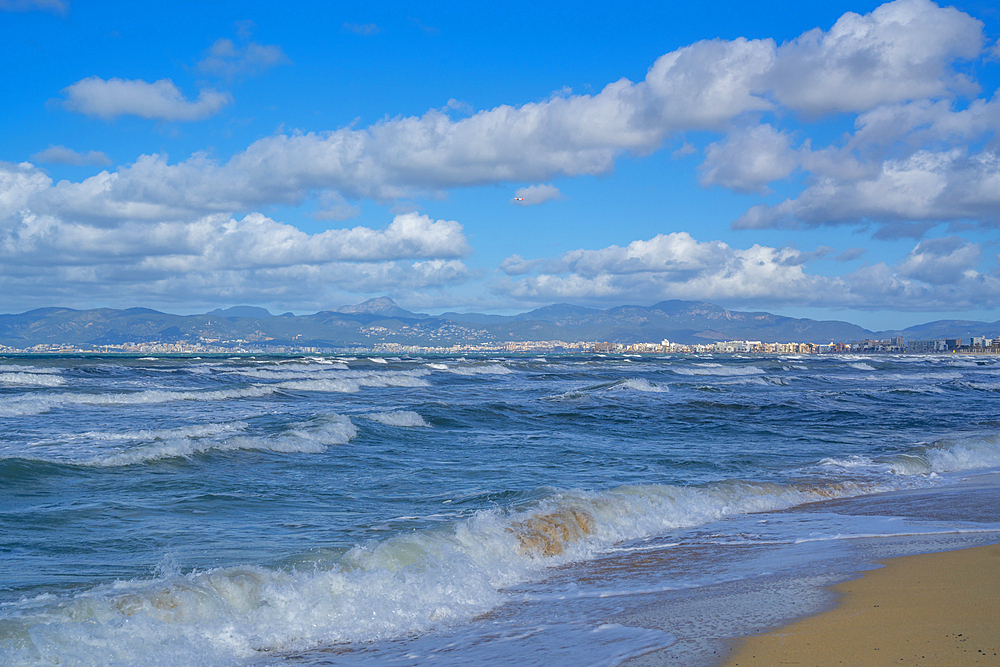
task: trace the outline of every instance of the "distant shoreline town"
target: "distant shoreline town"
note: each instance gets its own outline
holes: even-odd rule
[[[435,316],[403,310],[386,296],[356,304],[299,316],[289,313],[274,315],[262,307],[239,306],[193,315],[175,315],[145,308],[76,310],[68,308],[43,308],[19,314],[0,315],[0,354],[137,354],[144,355],[253,354],[299,355],[332,354],[425,354],[430,355],[580,353],[617,354],[940,354],[961,353],[994,354],[1000,352],[1000,322],[940,320],[899,330],[871,331],[846,322],[784,317],[768,313],[729,310],[709,303],[672,300],[646,306],[619,306],[602,310],[567,304],[555,304],[515,315],[447,312]]]
[[[1000,337],[972,336],[966,344],[961,338],[945,338],[907,341],[902,337],[821,344],[806,342],[773,343],[745,340],[718,341],[711,343],[682,344],[664,340],[658,343],[642,342],[627,343],[588,341],[514,341],[480,344],[457,344],[449,346],[424,346],[385,342],[369,346],[323,346],[269,345],[240,340],[206,343],[150,342],[84,346],[46,343],[21,349],[0,345],[0,355],[53,354],[159,354],[163,355],[214,354],[288,354],[292,355],[341,354],[417,354],[440,355],[467,354],[587,354],[730,354],[793,355],[816,354],[977,354],[1000,355]]]

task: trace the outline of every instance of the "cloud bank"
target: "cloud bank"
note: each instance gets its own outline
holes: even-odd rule
[[[676,233],[547,259],[507,258],[499,290],[515,299],[685,297],[871,307],[881,298],[904,308],[989,304],[996,276],[981,271],[984,249],[959,237],[917,242],[942,221],[994,230],[1000,220],[1000,98],[984,98],[967,65],[995,57],[978,19],[927,0],[894,0],[867,14],[846,13],[829,30],[813,29],[781,45],[770,39],[703,40],[658,57],[640,82],[620,78],[593,95],[560,91],[543,100],[454,115],[454,102],[419,116],[389,117],[367,127],[350,126],[323,132],[282,132],[262,138],[223,161],[199,153],[172,163],[165,154],[140,155],[135,161],[78,181],[54,182],[30,163],[0,167],[0,223],[10,273],[4,280],[31,281],[42,291],[51,283],[28,262],[48,257],[65,283],[155,285],[190,294],[217,277],[238,292],[254,282],[274,295],[282,290],[280,279],[377,291],[393,281],[416,289],[460,283],[472,275],[460,260],[471,251],[458,224],[400,215],[383,231],[358,227],[309,235],[257,212],[272,207],[312,204],[316,220],[344,220],[357,216],[362,199],[411,208],[410,202],[465,187],[506,184],[518,186],[513,204],[534,205],[560,198],[555,179],[607,174],[623,156],[642,157],[674,142],[676,157],[700,152],[699,184],[757,196],[771,196],[778,185],[796,192],[779,202],[755,204],[731,223],[735,229],[854,227],[884,238],[914,238],[913,251],[897,264],[874,263],[837,279],[808,273],[806,267],[833,249],[808,257],[797,251],[757,245],[741,249]],[[91,76],[63,89],[65,109],[109,121],[126,114],[162,121],[195,121],[212,117],[233,101],[230,94],[203,87],[192,101],[169,79],[147,81]],[[252,43],[245,25],[238,43],[220,38],[195,69],[225,78],[253,74],[289,61],[280,47]],[[852,130],[823,146],[808,136],[813,124],[831,116],[853,118]],[[102,155],[53,146],[33,159],[54,164],[100,164]],[[345,24],[345,30],[374,35],[377,26]],[[684,133],[708,133],[700,149]],[[861,256],[854,248],[836,258],[846,262]],[[189,272],[185,278],[166,276],[170,270]],[[982,296],[958,295],[973,287]]]
[[[412,213],[397,215],[382,231],[361,226],[310,234],[256,212],[237,218],[224,213],[169,219],[152,219],[137,215],[123,218],[108,226],[101,217],[66,220],[32,205],[35,197],[52,191],[52,179],[32,165],[0,163],[0,284],[6,289],[53,298],[86,288],[93,298],[112,298],[124,287],[138,297],[159,302],[197,302],[207,293],[227,300],[264,301],[278,299],[324,307],[324,297],[334,291],[361,293],[390,291],[403,293],[465,282],[471,273],[460,259],[472,252],[459,223]]]
[[[659,149],[669,137],[705,129],[723,134],[723,139],[708,146],[701,170],[701,184],[754,193],[768,193],[769,184],[801,169],[813,180],[801,196],[774,207],[758,206],[734,223],[737,228],[856,223],[863,218],[890,223],[903,217],[925,219],[947,215],[980,218],[995,209],[993,182],[998,177],[995,147],[969,152],[968,147],[997,125],[996,101],[976,100],[968,109],[955,109],[955,96],[976,94],[978,87],[956,64],[984,55],[982,23],[966,14],[923,0],[896,0],[865,16],[847,13],[828,31],[812,30],[781,46],[768,39],[705,40],[658,57],[642,81],[617,80],[595,95],[554,94],[551,98],[518,106],[503,105],[456,120],[440,109],[419,116],[389,118],[369,127],[277,135],[260,139],[222,164],[199,155],[169,166],[163,156],[143,156],[133,165],[119,169],[115,181],[122,186],[102,190],[108,209],[130,208],[129,193],[143,192],[155,171],[157,200],[206,212],[250,209],[264,202],[299,203],[314,193],[332,191],[349,200],[370,199],[382,202],[438,195],[450,189],[500,183],[538,183],[556,178],[608,173],[623,154],[643,155]],[[170,80],[147,82],[91,77],[66,88],[68,109],[107,119],[127,113],[162,120],[195,120],[211,116],[232,100],[227,94],[204,88],[196,101],[188,101]],[[841,113],[858,113],[857,130],[846,144],[817,149],[774,124],[754,122],[764,113],[792,114],[806,119]],[[280,51],[252,56],[251,45],[238,52],[232,42],[220,39],[212,49],[219,56],[200,65],[224,74],[277,61]],[[867,192],[887,188],[906,199],[914,178],[936,178],[940,196],[917,207],[878,203]],[[942,141],[951,144],[946,150],[924,148]],[[195,181],[205,184],[190,197],[188,187]]]
[[[627,300],[651,303],[666,299],[685,299],[744,304],[788,305],[879,310],[889,301],[899,310],[958,310],[993,306],[1000,301],[1000,275],[983,274],[976,270],[981,252],[979,245],[957,237],[920,242],[898,265],[890,266],[883,262],[864,267],[841,277],[831,277],[807,272],[809,263],[825,258],[831,248],[821,248],[811,253],[756,244],[746,249],[734,248],[720,241],[700,242],[684,231],[632,242],[627,247],[611,246],[597,250],[575,250],[550,259],[528,260],[513,255],[500,266],[503,274],[493,286],[502,295],[529,302],[569,301],[611,305]]]

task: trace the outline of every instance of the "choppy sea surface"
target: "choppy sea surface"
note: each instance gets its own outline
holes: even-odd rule
[[[491,663],[613,665],[645,653],[682,664],[711,664],[722,640],[826,605],[822,586],[866,567],[870,556],[1000,541],[1000,517],[963,490],[962,479],[1000,469],[1000,358],[983,356],[564,356],[536,357],[362,357],[256,358],[0,357],[0,663],[7,665],[457,665]],[[661,609],[655,623],[642,621],[647,608]]]

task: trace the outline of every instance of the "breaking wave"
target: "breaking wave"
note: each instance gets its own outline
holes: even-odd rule
[[[669,392],[669,388],[664,386],[657,385],[641,378],[630,378],[621,381],[616,387],[642,392],[660,393],[665,392]]]
[[[28,386],[53,387],[61,386],[65,384],[65,380],[61,377],[55,374],[24,372],[0,372],[0,383],[11,385]]]
[[[362,415],[366,418],[386,425],[402,427],[431,427],[418,413],[411,411],[389,411],[387,412],[373,413]]]
[[[504,365],[496,363],[492,364],[460,365],[446,367],[446,369],[442,369],[454,374],[463,376],[486,375],[505,375],[512,374],[514,371]]]
[[[919,445],[906,452],[878,457],[872,457],[856,455],[844,458],[825,458],[820,461],[820,465],[845,469],[856,469],[904,476],[938,474],[995,468],[1000,466],[1000,436],[987,436],[950,439],[942,440],[936,443]]]
[[[234,431],[243,431],[247,426],[242,423],[227,425],[220,428],[204,427],[195,427],[158,432],[149,432],[152,442],[123,451],[99,455],[82,462],[85,466],[114,467],[141,464],[169,458],[188,458],[212,451],[257,450],[284,453],[319,453],[331,445],[345,444],[357,434],[357,430],[349,418],[333,413],[313,420],[294,425],[282,433],[271,435],[238,435],[222,438],[211,437]]]
[[[248,398],[257,398],[273,394],[283,389],[304,391],[356,393],[364,387],[424,387],[430,384],[421,378],[431,372],[420,368],[419,370],[381,372],[351,371],[328,372],[324,375],[292,376],[301,378],[266,384],[258,384],[234,389],[181,391],[159,389],[131,392],[99,393],[26,394],[10,397],[0,404],[0,417],[8,417],[41,414],[60,407],[83,405],[104,407],[130,405],[148,405],[179,401],[223,401]]]
[[[763,370],[755,366],[723,366],[719,364],[705,364],[698,367],[689,367],[671,366],[670,370],[680,375],[697,376],[739,376],[758,375],[765,374]]]
[[[237,389],[197,391],[150,390],[118,393],[92,393],[30,394],[8,398],[0,406],[0,416],[6,417],[41,414],[55,408],[74,405],[105,406],[139,405],[156,404],[177,401],[223,401],[232,399],[261,397],[276,392],[276,387],[256,385]]]
[[[50,594],[6,604],[0,614],[0,656],[7,665],[79,664],[130,665],[219,665],[313,647],[388,639],[459,623],[494,609],[510,598],[505,588],[544,576],[548,568],[595,557],[623,541],[666,534],[670,530],[701,525],[730,516],[783,509],[810,502],[893,490],[936,481],[921,474],[1000,465],[1000,438],[943,441],[896,456],[879,475],[853,481],[778,483],[731,480],[696,486],[653,484],[626,485],[604,491],[542,489],[538,500],[521,506],[480,510],[467,518],[358,545],[346,551],[303,555],[300,567],[276,568],[246,565],[186,573],[170,572],[154,578],[117,582],[63,597]],[[307,440],[321,445],[348,440],[355,432],[348,418],[330,414],[318,422],[300,425],[267,446],[280,452],[284,442],[296,450]],[[877,463],[863,457],[823,460],[825,466],[864,468]],[[229,446],[260,446],[260,440],[240,436],[224,441]]]

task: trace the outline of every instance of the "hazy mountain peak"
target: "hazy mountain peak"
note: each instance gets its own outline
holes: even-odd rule
[[[424,315],[416,314],[399,307],[392,299],[386,296],[382,296],[366,300],[360,304],[343,306],[334,309],[334,312],[349,314],[368,314],[392,317],[403,317],[412,318],[427,317]]]
[[[210,315],[216,315],[226,317],[244,317],[260,319],[274,317],[266,308],[251,306],[234,306],[224,309],[218,308],[208,313]]]

